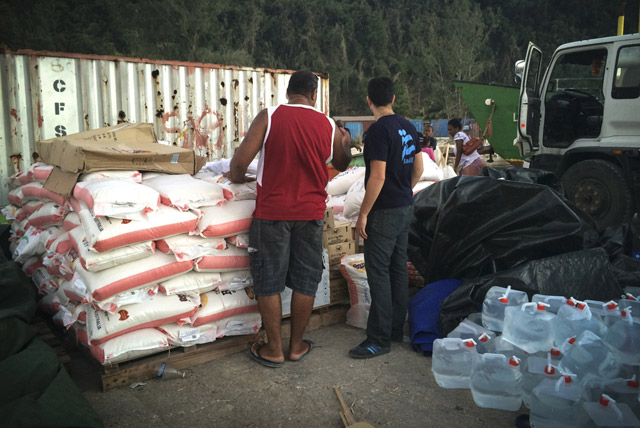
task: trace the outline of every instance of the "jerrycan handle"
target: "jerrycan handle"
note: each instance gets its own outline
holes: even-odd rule
[[[570,384],[577,375],[570,373],[562,373],[559,379],[556,381],[555,386],[555,392],[559,392],[561,384]]]
[[[616,401],[606,394],[602,394],[599,400],[600,405],[604,407],[607,407],[611,409],[615,412],[618,422],[622,422],[623,420],[623,415],[621,411],[616,404]]]

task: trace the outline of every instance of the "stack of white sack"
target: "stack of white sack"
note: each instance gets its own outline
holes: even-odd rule
[[[365,167],[351,167],[330,180],[327,189],[329,196],[327,206],[333,208],[335,218],[340,221],[349,221],[353,223],[357,220],[365,193]],[[422,152],[419,154],[422,158],[423,164],[423,172],[419,181],[413,189],[414,195],[420,191],[441,180],[453,177],[456,175],[450,166],[443,170],[426,153]]]
[[[10,179],[14,186],[11,196],[12,205],[2,211],[15,213],[12,228],[12,250],[16,259],[33,279],[44,298],[39,303],[61,325],[74,330],[78,338],[103,365],[153,353],[169,346],[170,336],[154,328],[164,326],[168,329],[191,324],[201,301],[200,294],[214,291],[235,292],[252,285],[247,252],[248,231],[255,201],[226,201],[235,198],[218,184],[184,175],[170,175],[132,171],[102,171],[82,175],[69,199],[44,189],[41,182],[26,182],[36,176],[46,179],[42,174],[20,173]],[[246,334],[260,327],[260,316],[252,313],[222,311],[224,316],[215,320],[216,330],[213,340],[221,335]],[[229,246],[225,237],[238,246]]]

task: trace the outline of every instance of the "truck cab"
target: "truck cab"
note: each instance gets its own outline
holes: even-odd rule
[[[533,43],[529,44],[525,61],[516,63],[516,79],[521,81],[518,117],[518,135],[514,144],[518,145],[526,160],[523,166],[555,172],[561,179],[568,199],[593,217],[601,228],[629,221],[640,205],[640,33],[575,42],[562,45],[556,49],[546,69],[542,68],[542,52]]]

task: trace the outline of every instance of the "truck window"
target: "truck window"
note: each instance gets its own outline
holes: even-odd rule
[[[548,147],[566,148],[579,138],[590,137],[597,137],[601,130],[604,98],[603,85],[606,72],[607,50],[600,48],[572,52],[561,55],[554,63],[544,97],[545,106],[543,144]]]
[[[614,79],[612,90],[612,98],[617,99],[632,99],[640,97],[640,46],[627,46],[619,49],[616,63]]]

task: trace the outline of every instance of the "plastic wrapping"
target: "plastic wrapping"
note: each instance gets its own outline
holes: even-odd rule
[[[525,262],[583,249],[597,245],[598,238],[593,220],[570,204],[561,194],[562,187],[549,173],[533,170],[523,171],[515,169],[496,170],[485,168],[485,174],[492,175],[478,177],[462,176],[437,183],[417,194],[414,203],[415,218],[409,233],[409,259],[429,282],[450,278],[463,279],[476,278],[482,275],[506,270]]]

